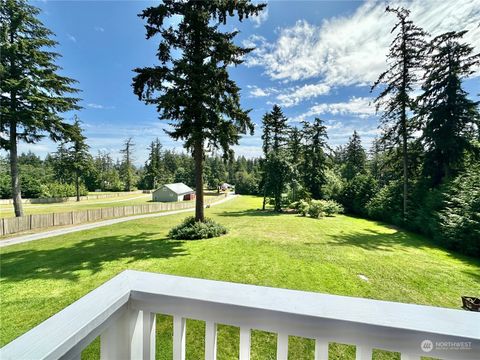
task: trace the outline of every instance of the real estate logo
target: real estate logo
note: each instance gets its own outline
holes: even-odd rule
[[[421,347],[422,351],[427,352],[431,352],[433,349],[433,342],[427,339],[426,339],[421,342]]]

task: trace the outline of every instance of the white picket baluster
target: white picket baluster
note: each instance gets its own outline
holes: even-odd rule
[[[251,335],[250,328],[242,327],[240,329],[240,350],[239,359],[242,360],[250,360],[251,337]]]
[[[364,346],[356,346],[356,360],[371,360],[372,358],[372,349],[368,347]]]
[[[277,360],[287,360],[288,358],[288,334],[284,333],[278,333],[277,340]]]
[[[328,356],[329,346],[328,342],[320,339],[316,339],[315,342],[315,360],[328,360]]]
[[[174,316],[173,323],[173,360],[185,360],[185,353],[186,331],[186,319],[179,316]]]
[[[205,344],[205,360],[216,360],[217,338],[217,324],[211,321],[207,321],[206,323]]]
[[[100,356],[102,360],[130,359],[155,360],[155,314],[137,310],[127,310],[124,314],[109,327],[101,336],[101,352]]]

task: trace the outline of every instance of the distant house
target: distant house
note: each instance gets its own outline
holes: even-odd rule
[[[172,184],[166,184],[162,186],[156,190],[152,193],[152,200],[155,202],[174,202],[186,200],[193,200],[195,197],[195,191],[186,185],[182,183],[176,183]]]
[[[222,183],[220,187],[222,191],[224,191],[229,190],[233,188],[233,185],[226,183]]]

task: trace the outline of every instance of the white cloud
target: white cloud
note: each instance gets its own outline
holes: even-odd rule
[[[77,42],[77,41],[76,37],[68,33],[67,32],[67,36],[69,40],[75,43]]]
[[[292,119],[292,121],[300,122],[306,120],[311,117],[318,116],[323,114],[340,115],[350,115],[359,118],[365,119],[375,115],[375,107],[371,98],[365,97],[352,97],[348,102],[330,103],[325,103],[314,105],[306,112]]]
[[[100,32],[104,32],[105,30],[103,27],[99,26],[95,26],[94,29],[95,31]]]
[[[267,75],[274,80],[290,81],[319,78],[328,85],[354,85],[371,84],[386,67],[385,58],[393,35],[389,32],[395,21],[394,15],[385,13],[385,3],[370,0],[362,4],[351,16],[335,17],[324,21],[319,25],[311,24],[304,20],[297,21],[294,26],[280,30],[279,35],[274,43],[269,43],[262,37],[251,37],[248,41],[258,47],[247,59],[246,64],[250,66],[263,66]],[[434,35],[453,30],[469,30],[464,39],[480,50],[480,8],[477,1],[457,0],[392,0],[390,6],[405,6],[411,10],[412,20],[427,31]]]
[[[113,109],[116,107],[112,106],[107,106],[99,104],[93,103],[88,103],[87,106],[88,108],[97,109]]]
[[[260,12],[258,16],[251,16],[250,19],[254,24],[254,27],[257,28],[261,26],[265,21],[267,21],[269,15],[268,8],[269,7],[265,7],[263,11]]]
[[[328,94],[330,90],[330,86],[321,83],[319,84],[309,84],[302,86],[296,87],[292,89],[287,90],[287,92],[277,96],[278,101],[281,106],[290,107],[298,104],[305,100],[316,97],[320,95],[324,95]]]
[[[268,97],[279,92],[280,91],[276,89],[271,87],[265,88],[261,88],[255,85],[248,85],[250,86],[246,86],[250,89],[250,97],[258,98],[259,97]]]

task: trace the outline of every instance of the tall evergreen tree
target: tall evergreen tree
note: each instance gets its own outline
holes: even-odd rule
[[[281,195],[284,190],[286,183],[286,175],[290,175],[289,170],[287,147],[289,129],[288,124],[288,120],[284,115],[281,109],[278,105],[274,105],[271,112],[265,114],[262,120],[264,132],[262,136],[263,142],[263,149],[265,157],[264,163],[263,182],[264,190],[263,209],[265,209],[266,199],[269,194],[273,195],[276,211],[281,210]]]
[[[204,221],[203,171],[205,146],[212,148],[221,148],[226,156],[232,156],[231,146],[238,143],[240,136],[248,131],[253,132],[253,125],[246,110],[242,109],[240,103],[240,90],[234,81],[229,78],[228,66],[242,64],[244,55],[253,50],[235,45],[233,40],[239,31],[222,32],[218,26],[226,23],[228,18],[236,13],[239,21],[259,13],[266,5],[262,4],[256,5],[247,0],[198,1],[194,0],[182,1],[165,0],[161,5],[147,8],[139,15],[146,20],[147,40],[159,34],[161,39],[157,54],[160,62],[159,66],[134,69],[137,74],[133,80],[134,93],[144,102],[157,105],[160,119],[175,121],[169,135],[175,139],[184,140],[186,149],[192,152],[195,162],[195,187],[197,191],[195,221]],[[178,26],[173,26],[168,19],[177,15],[180,19]]]
[[[79,91],[73,87],[75,81],[67,77],[57,74],[61,68],[54,62],[61,56],[50,49],[57,45],[56,41],[51,39],[53,33],[43,25],[37,17],[41,10],[22,0],[0,0],[0,68],[1,82],[0,97],[2,105],[0,109],[0,131],[3,135],[0,139],[1,148],[7,150],[10,156],[10,164],[12,196],[14,204],[15,216],[23,216],[19,175],[17,147],[19,141],[30,143],[37,142],[47,133],[53,141],[63,140],[71,127],[61,116],[61,113],[80,108],[76,105],[78,99],[67,95]]]
[[[89,153],[89,147],[86,142],[86,138],[83,134],[83,130],[81,127],[81,122],[77,116],[75,115],[74,123],[72,128],[71,145],[67,150],[67,160],[68,158],[67,168],[73,176],[75,185],[77,201],[80,201],[80,180],[87,172],[92,162],[91,156]]]
[[[326,151],[328,147],[327,142],[328,137],[326,127],[320,118],[315,118],[312,123],[304,122],[303,135],[305,143],[304,148],[304,161],[302,167],[302,172],[304,176],[304,182],[305,186],[315,200],[322,198],[322,186],[325,182],[325,170],[327,166],[327,160]]]
[[[303,160],[303,138],[302,133],[297,127],[293,127],[290,132],[288,144],[288,148],[289,156],[292,168],[292,201],[297,201],[297,195],[301,180],[300,167]]]
[[[165,170],[162,157],[162,146],[159,139],[157,138],[153,141],[152,141],[149,147],[149,153],[148,158],[145,164],[145,173],[146,185],[148,189],[156,189],[158,185],[162,183],[165,177]]]
[[[347,180],[351,180],[353,178],[358,174],[364,173],[366,169],[366,152],[362,146],[360,137],[355,130],[346,147],[345,156],[345,165],[343,175]]]
[[[387,57],[389,65],[388,69],[382,73],[372,87],[372,90],[381,84],[385,85],[375,100],[376,106],[383,109],[382,122],[384,129],[382,140],[390,145],[401,147],[403,167],[403,217],[406,219],[408,191],[408,142],[413,130],[413,125],[409,118],[409,112],[413,109],[414,101],[410,94],[418,81],[417,70],[421,68],[423,59],[422,50],[425,45],[425,39],[426,33],[409,19],[410,11],[403,8],[393,8],[387,7],[385,12],[391,12],[395,14],[398,20],[391,32],[397,31],[396,37],[391,44],[389,53]]]
[[[474,151],[473,140],[478,139],[480,135],[480,117],[478,109],[479,101],[474,102],[468,98],[468,94],[462,87],[462,80],[474,73],[474,68],[480,65],[480,53],[473,54],[473,47],[461,42],[464,35],[467,31],[449,32],[436,37],[428,45],[429,60],[425,67],[425,78],[422,88],[423,92],[419,98],[419,116],[422,121],[423,135],[422,139],[425,145],[425,162],[424,169],[433,186],[439,185],[443,178],[453,176],[460,169],[466,151]]]
[[[123,161],[121,165],[121,172],[125,185],[125,191],[131,191],[133,186],[134,178],[135,175],[133,165],[132,166],[133,159],[132,157],[133,149],[135,145],[131,137],[124,140],[124,147],[120,151],[123,155]]]

